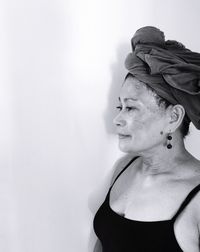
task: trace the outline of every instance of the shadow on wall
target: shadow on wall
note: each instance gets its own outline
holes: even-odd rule
[[[116,54],[116,60],[111,66],[111,72],[112,78],[108,95],[108,100],[106,109],[104,113],[104,121],[107,134],[115,134],[115,126],[112,121],[117,114],[117,110],[115,108],[118,104],[118,99],[121,87],[125,76],[127,72],[124,66],[124,62],[127,55],[131,50],[130,46],[127,42],[127,44],[122,44],[118,46]],[[102,203],[108,190],[111,183],[111,179],[114,175],[109,173],[100,184],[101,186],[94,191],[90,196],[88,201],[88,205],[91,212],[93,217],[97,210]],[[99,248],[99,243],[94,243],[96,239],[96,237],[92,228],[90,235],[89,244],[89,251],[96,252],[96,251],[100,252]],[[117,159],[112,170],[115,174],[115,168],[116,170],[118,165],[115,165],[121,161]]]
[[[128,44],[123,44],[119,45],[117,49],[117,53],[116,62],[111,65],[111,72],[112,78],[109,91],[108,98],[107,107],[104,113],[104,121],[106,129],[107,134],[114,134],[115,132],[115,125],[113,124],[113,120],[114,118],[117,114],[117,110],[115,109],[118,104],[118,99],[120,91],[120,89],[124,80],[124,78],[127,72],[124,66],[124,62],[126,57],[131,50],[130,44],[126,43]]]

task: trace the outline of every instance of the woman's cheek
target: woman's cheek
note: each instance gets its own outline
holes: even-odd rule
[[[142,131],[144,129],[145,125],[144,121],[138,118],[135,118],[133,122],[131,123],[130,128],[132,133],[134,133],[135,131],[139,132],[137,131]]]

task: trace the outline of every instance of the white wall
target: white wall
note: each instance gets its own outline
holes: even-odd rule
[[[154,25],[165,31],[167,39],[177,39],[193,50],[200,52],[200,32],[198,31],[200,2],[196,0],[185,1],[181,0],[168,0],[164,1],[156,0],[109,0],[67,0],[5,0],[0,3],[0,37],[1,48],[0,67],[1,71],[0,98],[1,131],[0,188],[1,207],[0,212],[0,252],[92,252],[95,238],[92,228],[92,221],[94,213],[103,198],[108,187],[114,163],[121,154],[118,150],[117,143],[113,131],[112,121],[116,99],[125,71],[123,66],[124,58],[130,50],[130,40],[136,29],[146,25]],[[192,127],[192,133],[187,142],[188,147],[194,155],[200,158],[198,150],[200,142],[200,134]]]

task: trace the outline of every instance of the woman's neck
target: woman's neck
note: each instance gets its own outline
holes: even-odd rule
[[[172,149],[167,149],[167,147],[165,146],[159,146],[154,148],[150,150],[139,153],[141,157],[141,163],[142,161],[140,173],[141,172],[145,175],[157,175],[165,173],[171,173],[176,171],[176,168],[178,168],[192,157],[190,153],[185,149],[185,146],[183,141],[181,137],[175,141],[174,142]]]

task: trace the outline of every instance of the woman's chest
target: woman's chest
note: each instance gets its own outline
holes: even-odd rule
[[[155,222],[165,220],[171,220],[178,210],[181,204],[185,200],[185,196],[190,189],[185,188],[181,190],[172,190],[166,189],[163,185],[163,187],[146,190],[140,190],[132,188],[129,190],[124,192],[117,196],[116,192],[110,194],[110,205],[113,211],[123,216],[128,219],[132,220],[148,222]],[[184,208],[182,212],[178,216],[174,223],[172,230],[174,236],[177,242],[181,248],[184,252],[199,252],[198,244],[199,238],[198,230],[195,221],[193,214],[193,203],[191,202],[188,206]]]

